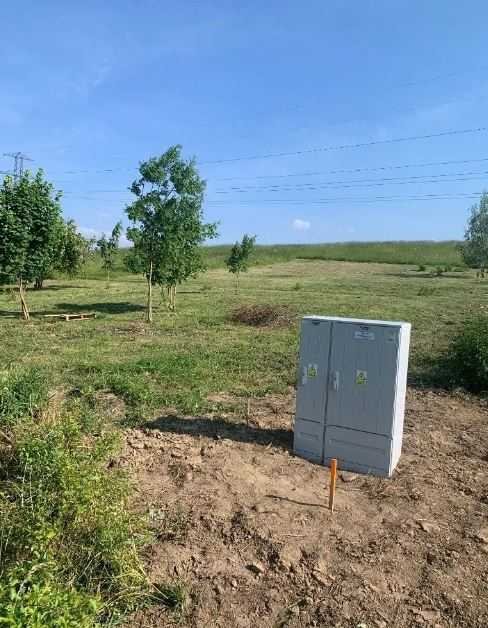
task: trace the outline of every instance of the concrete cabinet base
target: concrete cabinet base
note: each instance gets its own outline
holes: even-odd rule
[[[310,316],[302,319],[294,441],[294,450],[297,455],[327,465],[331,458],[338,458],[339,468],[382,476],[391,476],[401,454],[410,333],[410,323]]]

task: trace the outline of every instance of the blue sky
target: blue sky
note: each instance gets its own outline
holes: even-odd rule
[[[462,237],[472,193],[488,188],[488,131],[483,131],[416,140],[219,163],[211,161],[282,153],[487,127],[488,67],[486,31],[488,5],[485,1],[429,0],[314,1],[172,2],[141,0],[66,2],[25,0],[21,12],[14,3],[3,3],[0,76],[0,152],[25,151],[64,193],[63,210],[89,234],[109,230],[122,214],[138,162],[180,142],[186,156],[195,156],[208,183],[205,205],[206,218],[220,221],[220,242],[230,242],[247,232],[256,234],[261,243],[402,239],[445,239]],[[9,169],[12,160],[0,156],[0,170]]]

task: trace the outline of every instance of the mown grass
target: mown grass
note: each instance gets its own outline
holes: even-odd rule
[[[223,269],[211,270],[179,290],[176,315],[168,313],[163,302],[156,299],[155,323],[150,327],[144,323],[145,286],[143,279],[132,275],[109,283],[94,280],[52,281],[40,292],[30,291],[28,296],[34,316],[31,323],[25,324],[14,318],[16,305],[0,292],[0,310],[4,312],[0,339],[8,361],[48,369],[57,385],[71,385],[84,391],[109,390],[125,400],[131,419],[136,420],[163,406],[174,406],[185,412],[200,412],[208,408],[207,396],[213,392],[224,391],[243,396],[282,391],[294,383],[299,316],[312,313],[410,321],[413,325],[411,380],[425,380],[427,362],[444,348],[457,323],[463,318],[469,305],[475,308],[486,300],[485,284],[477,282],[471,271],[452,272],[437,276],[402,265],[388,265],[296,260],[292,262],[255,267],[241,279],[241,289],[236,295],[231,275]],[[242,304],[267,304],[288,306],[297,316],[291,325],[259,329],[229,321],[230,312]],[[95,311],[97,319],[83,322],[48,322],[41,314],[65,311]]]
[[[253,257],[253,263],[258,266],[287,262],[299,259],[365,262],[369,263],[416,264],[430,266],[435,268],[440,266],[465,267],[459,248],[460,243],[456,241],[394,241],[390,242],[354,242],[307,244],[257,245]],[[204,247],[203,252],[206,265],[211,269],[224,268],[226,259],[230,252],[231,245],[215,245]],[[95,254],[83,271],[84,279],[105,279],[105,273],[101,268],[99,257]],[[122,278],[126,273],[124,262],[127,250],[122,249],[117,252],[115,268],[112,274],[113,278]]]

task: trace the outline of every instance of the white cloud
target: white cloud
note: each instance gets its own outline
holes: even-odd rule
[[[293,220],[292,226],[294,230],[301,231],[306,231],[310,229],[311,225],[312,224],[308,221],[300,219],[299,220],[298,218]]]

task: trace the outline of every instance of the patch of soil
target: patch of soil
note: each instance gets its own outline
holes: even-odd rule
[[[392,480],[342,473],[338,482],[335,513],[327,511],[328,470],[291,454],[293,394],[252,400],[249,424],[219,416],[194,417],[162,416],[141,429],[127,431],[127,445],[118,463],[132,472],[137,490],[133,507],[148,514],[157,535],[145,556],[148,575],[154,583],[183,581],[191,599],[178,625],[185,627],[260,628],[296,627],[379,628],[396,627],[480,628],[488,626],[488,421],[488,411],[475,400],[431,391],[408,390],[403,456]],[[177,619],[166,609],[156,606],[137,613],[130,619],[130,627],[174,625]]]
[[[122,420],[126,414],[126,405],[124,400],[110,391],[106,390],[96,391],[94,395],[98,413],[112,420]]]
[[[296,315],[288,306],[280,305],[275,305],[264,304],[260,305],[244,305],[234,309],[229,316],[229,320],[236,323],[241,323],[256,327],[272,327],[287,326],[293,324],[296,319]]]

